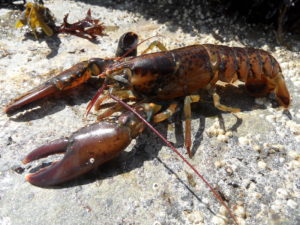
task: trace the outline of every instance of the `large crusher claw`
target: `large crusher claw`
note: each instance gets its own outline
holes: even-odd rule
[[[62,138],[51,142],[36,149],[27,155],[23,160],[25,164],[44,157],[58,153],[65,153],[64,157],[60,161],[52,163],[51,165],[36,172],[26,176],[26,180],[34,185],[43,187],[56,185],[68,181],[81,175],[116,157],[116,156],[128,146],[132,139],[136,137],[144,128],[144,124],[130,112],[126,112],[119,117],[118,122],[113,123],[104,121],[103,122],[95,123],[89,126],[80,129],[68,138]]]

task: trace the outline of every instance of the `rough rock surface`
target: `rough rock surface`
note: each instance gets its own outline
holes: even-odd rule
[[[30,35],[26,35],[27,29],[15,30],[14,25],[18,12],[6,9],[0,9],[0,85],[1,89],[0,106],[4,107],[9,101],[51,77],[59,71],[63,70],[80,61],[93,57],[113,57],[118,39],[123,32],[134,31],[143,39],[159,34],[158,38],[170,49],[196,43],[209,43],[233,46],[250,46],[267,50],[280,62],[293,100],[290,108],[291,120],[279,109],[273,107],[274,100],[267,98],[254,99],[246,94],[243,88],[230,88],[223,96],[226,104],[242,108],[242,112],[234,114],[221,112],[213,108],[210,99],[193,106],[193,149],[195,155],[191,162],[224,197],[228,201],[240,224],[299,224],[300,170],[299,146],[300,142],[300,114],[299,110],[300,90],[300,45],[291,37],[286,38],[291,50],[276,44],[272,31],[267,27],[255,27],[235,22],[222,16],[213,20],[203,6],[198,5],[183,7],[176,9],[171,0],[152,6],[150,0],[142,4],[137,1],[74,1],[51,0],[45,2],[60,23],[66,13],[70,13],[70,20],[75,21],[85,16],[85,12],[91,7],[93,17],[99,18],[106,26],[118,26],[117,30],[107,31],[107,36],[99,37],[97,44],[75,36],[61,34],[56,38],[47,37],[36,40]],[[36,166],[53,161],[53,157],[25,166],[21,164],[21,159],[33,149],[56,138],[67,136],[81,127],[91,123],[95,120],[95,115],[90,115],[86,120],[83,115],[88,102],[97,89],[91,85],[86,85],[78,90],[70,91],[67,96],[55,97],[42,102],[35,108],[9,117],[0,111],[0,225],[78,224],[225,224],[229,221],[227,213],[205,185],[153,133],[147,130],[134,141],[127,150],[116,159],[93,172],[59,187],[45,189],[33,186],[25,181],[24,176]],[[169,121],[156,126],[158,130],[170,140],[184,154],[183,124],[180,113]],[[152,40],[140,46],[142,50]]]

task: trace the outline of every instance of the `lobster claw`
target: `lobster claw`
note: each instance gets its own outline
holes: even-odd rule
[[[42,99],[46,97],[52,96],[57,93],[74,88],[82,84],[88,80],[93,76],[95,76],[105,70],[105,68],[112,64],[115,61],[108,59],[94,58],[87,61],[84,61],[77,64],[66,70],[37,87],[29,91],[21,96],[17,98],[12,101],[5,107],[4,112],[10,113],[22,107],[38,100]]]
[[[91,71],[87,69],[90,63],[88,61],[84,61],[77,64],[65,71],[50,79],[44,83],[22,95],[12,101],[5,107],[4,112],[9,113],[14,111],[24,106],[36,101],[60,92],[77,86],[89,79],[91,75]]]
[[[23,159],[23,163],[25,164],[50,155],[58,153],[65,153],[63,159],[57,162],[53,163],[49,166],[26,176],[26,180],[32,184],[38,186],[43,187],[55,185],[68,181],[85,173],[97,167],[103,163],[114,158],[129,145],[136,132],[132,132],[131,127],[120,125],[120,123],[101,122],[82,128],[70,136],[72,137],[58,139],[46,145],[44,145],[34,150]],[[142,125],[139,121],[138,124]]]
[[[4,108],[4,112],[6,113],[10,113],[30,103],[38,100],[43,98],[47,96],[51,96],[53,94],[57,91],[57,88],[49,82],[47,83],[46,81],[46,83],[39,86],[35,88],[20,96],[12,101]]]
[[[114,58],[108,59],[94,58],[89,60],[78,63],[54,77],[50,79],[43,84],[31,90],[17,98],[11,101],[4,109],[4,113],[10,113],[23,107],[24,106],[36,101],[63,91],[74,88],[82,84],[88,80],[92,77],[101,74],[107,68],[116,62]],[[136,56],[137,52],[136,47],[138,41],[138,37],[135,33],[131,32],[127,32],[120,37],[116,53],[116,57]]]

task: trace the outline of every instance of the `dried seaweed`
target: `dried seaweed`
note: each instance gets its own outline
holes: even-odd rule
[[[91,10],[89,9],[86,16],[83,20],[79,20],[78,22],[72,23],[72,24],[67,21],[68,19],[69,14],[66,14],[64,18],[63,23],[58,29],[59,34],[60,33],[66,33],[78,36],[89,40],[94,40],[98,34],[98,36],[103,36],[104,34],[103,32],[105,28],[101,22],[97,19],[93,19],[91,15]]]
[[[25,25],[28,25],[36,38],[38,40],[38,35],[37,30],[40,29],[48,36],[52,36],[54,34],[62,33],[66,33],[90,40],[91,41],[95,40],[97,36],[101,36],[105,35],[103,31],[105,28],[101,22],[97,19],[92,18],[91,14],[91,10],[89,9],[85,18],[74,23],[69,23],[68,18],[69,14],[66,14],[62,24],[58,26],[56,26],[54,17],[50,10],[42,4],[34,3],[30,2],[26,4],[25,8],[16,24],[16,28],[19,28]]]

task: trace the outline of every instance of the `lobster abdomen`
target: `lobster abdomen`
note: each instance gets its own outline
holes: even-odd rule
[[[271,54],[263,50],[251,48],[231,47],[207,44],[203,45],[206,49],[210,57],[210,62],[215,75],[212,84],[218,80],[229,83],[233,83],[237,80],[244,82],[247,90],[250,94],[257,97],[266,95],[274,91],[280,105],[286,108],[290,105],[290,96],[283,77],[279,63],[276,60]]]

